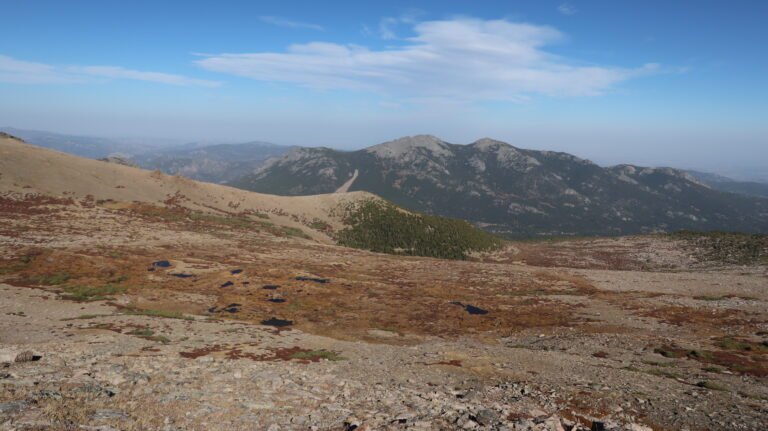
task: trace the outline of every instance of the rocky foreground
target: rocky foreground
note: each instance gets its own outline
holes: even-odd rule
[[[632,410],[654,404],[640,395],[635,402],[618,403],[601,421],[570,411],[564,402],[567,395],[530,383],[485,378],[474,373],[457,372],[464,361],[455,353],[456,345],[437,340],[411,347],[339,342],[293,330],[200,318],[187,319],[116,314],[115,306],[61,302],[38,290],[1,285],[3,328],[15,328],[15,335],[3,334],[17,343],[3,343],[3,353],[20,352],[19,362],[4,362],[0,373],[2,430],[55,429],[129,430],[148,429],[177,430],[233,429],[392,430],[476,429],[499,430],[650,430],[647,426],[635,423]],[[619,389],[585,381],[572,388],[584,393]],[[465,340],[463,348],[472,349],[477,357],[487,354],[490,347]],[[488,365],[515,368],[514,363]]]

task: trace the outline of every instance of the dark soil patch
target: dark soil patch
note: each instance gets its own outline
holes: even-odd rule
[[[269,319],[261,321],[262,326],[263,325],[279,327],[285,327],[293,325],[294,322],[289,320],[278,319],[273,317]]]
[[[331,280],[327,279],[326,279],[307,277],[296,277],[295,279],[298,281],[310,281],[323,284],[327,283]]]
[[[488,311],[471,305],[460,303],[462,302],[455,301],[450,303],[451,304],[460,306],[465,308],[465,309],[469,314],[476,315],[481,315],[488,314]]]

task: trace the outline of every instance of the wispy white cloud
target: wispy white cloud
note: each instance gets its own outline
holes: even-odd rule
[[[68,69],[73,72],[88,75],[110,78],[136,80],[183,86],[195,86],[216,87],[221,85],[221,82],[190,78],[182,75],[153,72],[145,72],[113,66],[83,66],[81,67],[72,67]]]
[[[558,11],[563,14],[566,15],[573,15],[577,13],[577,9],[573,6],[567,3],[563,3],[558,6]]]
[[[546,45],[563,39],[563,35],[552,27],[498,20],[484,20],[468,18],[458,18],[451,20],[420,22],[412,25],[415,36],[405,39],[400,46],[377,50],[357,45],[314,42],[289,46],[286,52],[271,52],[209,55],[196,62],[205,69],[266,81],[293,83],[312,88],[371,91],[398,97],[402,100],[440,98],[461,101],[496,100],[520,100],[531,94],[543,94],[555,96],[583,96],[603,93],[622,81],[645,74],[658,73],[659,65],[649,65],[631,69],[597,65],[576,65],[574,61],[550,54],[542,48]]]
[[[259,20],[263,22],[282,27],[293,28],[303,28],[321,31],[325,31],[323,27],[319,25],[308,23],[290,20],[279,17],[273,16],[260,16]]]
[[[385,17],[380,20],[379,25],[379,35],[382,39],[389,40],[397,38],[394,27],[401,22],[396,18],[390,17]]]
[[[53,67],[45,64],[18,60],[4,55],[0,55],[0,70],[5,72],[26,73],[46,73],[51,71]]]
[[[58,72],[55,67],[45,64],[20,60],[0,54],[0,82],[23,84],[56,83],[77,82],[77,77]]]
[[[153,72],[145,72],[114,66],[57,66],[15,59],[4,55],[0,55],[0,82],[23,84],[48,84],[86,82],[91,81],[96,77],[145,81],[182,86],[200,86],[213,87],[221,85],[221,82],[190,78],[182,75]]]
[[[398,25],[407,24],[413,25],[417,23],[418,16],[423,15],[423,11],[416,9],[412,9],[396,17],[384,17],[379,22],[379,38],[386,40],[393,40],[399,38],[396,33]]]
[[[373,35],[374,33],[369,26],[365,24],[361,24],[360,31],[360,33],[364,36],[369,37]]]

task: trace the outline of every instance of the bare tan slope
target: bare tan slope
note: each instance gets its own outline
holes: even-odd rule
[[[65,198],[83,198],[90,196],[97,200],[111,200],[119,202],[139,202],[155,204],[170,202],[197,211],[213,213],[219,212],[228,214],[250,211],[270,213],[271,221],[284,226],[300,228],[317,240],[328,243],[333,242],[326,234],[308,228],[307,224],[313,221],[322,221],[336,228],[342,227],[340,221],[329,213],[341,203],[375,196],[365,192],[356,192],[294,197],[279,196],[256,193],[219,185],[194,181],[180,176],[169,176],[156,171],[151,171],[83,158],[29,144],[15,138],[0,135],[0,193],[37,194]]]

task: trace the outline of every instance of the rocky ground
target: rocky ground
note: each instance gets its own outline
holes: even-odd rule
[[[578,430],[763,430],[768,424],[768,267],[758,264],[739,266],[702,261],[688,244],[656,236],[512,244],[505,251],[468,261],[389,256],[331,246],[279,232],[255,229],[214,219],[192,219],[128,205],[102,205],[72,200],[6,198],[0,208],[0,362],[0,429],[325,430],[379,429]]]

